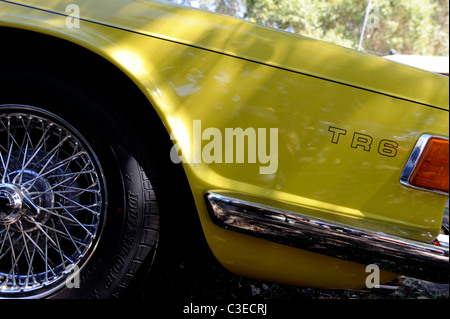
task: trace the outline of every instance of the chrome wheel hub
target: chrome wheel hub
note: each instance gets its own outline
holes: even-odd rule
[[[66,122],[52,114],[32,107],[16,105],[1,105],[0,110],[0,297],[36,298],[47,295],[60,288],[65,284],[64,280],[75,266],[82,268],[92,253],[101,234],[101,228],[103,224],[106,199],[106,190],[101,167],[95,154],[82,136]]]
[[[22,209],[22,205],[24,196],[20,190],[15,186],[11,184],[0,184],[0,225],[4,226],[14,224],[20,219],[23,212]]]
[[[54,202],[54,194],[46,194],[44,189],[48,189],[51,185],[47,180],[42,186],[46,188],[37,187],[33,187],[31,193],[33,194],[40,190],[40,195],[36,197],[32,197],[26,188],[21,188],[20,185],[16,185],[8,183],[0,184],[0,226],[10,225],[15,231],[30,231],[36,229],[35,222],[44,223],[48,220],[50,214],[45,210],[41,210],[40,207],[51,207]],[[30,174],[31,176],[35,176],[35,174]],[[36,184],[39,186],[42,182]]]

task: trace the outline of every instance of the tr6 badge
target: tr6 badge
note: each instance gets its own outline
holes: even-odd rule
[[[373,149],[374,145],[374,139],[369,135],[361,133],[354,132],[350,143],[350,147],[363,150],[369,152]],[[392,140],[382,139],[376,147],[379,154],[388,157],[395,157],[397,154],[398,143]],[[345,140],[346,140],[348,144],[349,138],[345,138],[348,131],[344,129],[332,126],[329,126],[328,131],[332,133],[331,140],[332,143],[337,144]]]

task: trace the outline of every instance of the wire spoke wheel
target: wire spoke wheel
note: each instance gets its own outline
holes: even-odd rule
[[[0,297],[37,297],[49,294],[64,285],[74,266],[82,268],[92,254],[99,239],[104,222],[107,193],[101,167],[92,149],[83,137],[69,124],[51,113],[31,107],[18,105],[2,105],[0,111]]]

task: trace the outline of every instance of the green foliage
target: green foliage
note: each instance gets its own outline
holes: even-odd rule
[[[449,11],[449,0],[373,0],[363,41],[363,50],[372,53],[382,55],[388,54],[391,49],[404,54],[437,55],[449,55],[448,41]],[[247,16],[251,21],[280,28],[289,30],[302,35],[320,39],[348,47],[357,49],[366,12],[367,0],[247,0]]]
[[[233,16],[240,16],[257,23],[293,32],[305,36],[323,40],[347,47],[357,49],[359,43],[367,7],[369,0],[199,0],[201,8],[207,9]],[[388,55],[391,49],[403,54],[434,55],[449,56],[449,0],[372,0],[361,50],[379,55]]]

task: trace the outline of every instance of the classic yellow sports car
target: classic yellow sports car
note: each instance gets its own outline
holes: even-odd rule
[[[166,241],[183,242],[198,231],[189,220],[198,215],[202,231],[213,254],[225,268],[240,275],[300,286],[343,289],[376,286],[402,275],[448,283],[448,228],[442,230],[443,214],[449,191],[449,81],[447,77],[334,45],[261,26],[233,18],[158,1],[114,0],[0,0],[0,298],[79,298],[120,296],[140,274],[150,269],[158,247]]]

